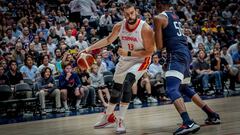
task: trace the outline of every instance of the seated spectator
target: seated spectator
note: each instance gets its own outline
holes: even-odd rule
[[[108,106],[108,103],[110,99],[110,94],[108,89],[104,83],[104,79],[102,74],[99,74],[98,69],[99,71],[99,67],[95,64],[93,64],[91,68],[90,78],[91,82],[91,86],[97,90],[99,95],[99,97],[105,108],[106,107]],[[107,101],[106,102],[104,97],[106,96]]]
[[[42,66],[41,64],[38,68],[38,72],[41,73],[41,70],[42,72],[43,68],[48,67],[51,69],[53,75],[56,75],[57,74],[55,65],[54,65],[50,63],[49,62],[49,55],[44,55],[42,58]]]
[[[32,42],[29,46],[28,56],[29,54],[33,59],[33,61],[37,63],[34,63],[38,66],[42,65],[41,64],[41,60],[39,59],[40,55],[40,52],[36,51],[35,48],[35,44],[33,43]]]
[[[9,70],[6,74],[9,79],[10,85],[15,85],[19,83],[23,82],[23,77],[21,73],[21,72],[18,71],[18,69],[16,61],[12,60],[11,62],[10,60],[9,66]]]
[[[96,94],[95,90],[91,85],[90,75],[89,75],[88,71],[84,69],[78,68],[78,72],[79,70],[78,74],[82,84],[82,87],[86,90],[84,91],[89,91],[88,97],[87,95],[86,98],[84,98],[83,102],[82,100],[83,107],[91,106],[95,107],[96,105]],[[88,102],[89,100],[90,102],[90,103]]]
[[[25,51],[23,49],[22,43],[18,42],[17,43],[15,49],[13,52],[13,59],[16,60],[18,65],[23,64],[24,63],[25,55]]]
[[[49,67],[45,67],[41,72],[41,77],[38,82],[38,84],[39,92],[37,94],[39,98],[41,106],[43,116],[44,115],[46,114],[45,105],[45,97],[47,96],[54,97],[55,101],[55,107],[57,107],[53,110],[60,113],[61,102],[60,91],[57,87],[55,83],[55,81],[52,76],[52,71]]]
[[[209,88],[209,82],[210,78],[211,80],[213,79],[215,80],[216,94],[221,94],[219,93],[222,88],[221,77],[221,73],[218,71],[212,71],[210,68],[210,66],[205,59],[206,54],[205,53],[204,51],[199,51],[198,54],[198,58],[193,64],[193,71],[197,79],[198,80],[202,83],[203,91],[204,92],[208,92]]]
[[[153,61],[150,65],[148,69],[148,72],[151,78],[155,78],[156,74],[159,73],[163,73],[162,66],[159,62],[159,57],[157,53],[156,53],[152,56],[153,60]]]
[[[76,45],[78,46],[80,51],[85,49],[89,46],[87,42],[85,40],[84,42],[84,37],[82,33],[78,34],[78,39],[75,44]]]
[[[103,73],[103,72],[107,71],[106,63],[103,62],[102,57],[101,55],[97,55],[96,58],[96,64],[98,65],[99,69],[99,73]]]
[[[69,46],[67,47],[71,47],[74,46],[76,42],[76,38],[73,36],[72,35],[72,31],[73,30],[69,29],[67,31],[66,29],[65,43]]]
[[[71,63],[66,63],[63,68],[64,68],[64,70],[59,77],[59,86],[61,93],[63,104],[65,111],[68,112],[69,110],[69,108],[67,102],[68,98],[72,99],[72,98],[76,97],[77,98],[75,106],[77,110],[78,108],[79,110],[80,106],[81,99],[84,95],[84,89],[83,89],[79,78],[77,74],[73,72],[73,67],[72,69]]]
[[[63,72],[62,65],[62,54],[60,48],[56,48],[54,52],[56,53],[54,53],[55,55],[55,56],[51,62],[51,63],[55,65],[57,74],[59,75],[61,75],[59,74]]]
[[[38,70],[37,66],[33,65],[33,60],[31,56],[27,56],[25,60],[25,65],[20,68],[20,72],[22,73],[23,77],[23,79],[30,79],[34,81],[36,80],[37,76]]]
[[[114,62],[110,59],[109,52],[107,50],[103,50],[102,53],[103,62],[104,62],[107,68],[107,71],[110,71],[114,73],[115,71],[115,66]]]
[[[8,79],[7,75],[3,74],[5,73],[5,71],[2,65],[0,65],[0,85],[10,85],[9,79]]]
[[[140,81],[140,87],[147,91],[147,102],[151,103],[158,102],[157,99],[153,98],[152,95],[152,91],[153,89],[151,87],[150,78],[148,74],[146,73],[148,72],[144,73],[142,77],[139,81]]]
[[[231,74],[234,74],[231,72],[233,72],[230,67],[226,60],[224,58],[220,57],[220,52],[218,51],[214,51],[214,57],[215,58],[211,59],[211,70],[215,71],[219,71],[221,74],[222,79],[222,83],[224,83],[229,76],[230,80],[230,88],[234,90],[235,88],[235,77]],[[222,92],[221,90],[222,94],[224,92],[222,88]]]

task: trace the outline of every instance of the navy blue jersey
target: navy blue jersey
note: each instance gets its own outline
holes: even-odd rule
[[[170,12],[166,12],[160,13],[168,17],[168,25],[163,30],[163,43],[167,50],[167,52],[178,51],[186,50],[187,46],[187,39],[184,35],[181,22],[180,21],[178,16],[173,12],[172,12],[168,11]]]

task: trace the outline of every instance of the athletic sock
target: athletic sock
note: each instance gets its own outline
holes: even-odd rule
[[[184,112],[180,114],[184,124],[190,124],[191,121],[189,116],[187,112]]]
[[[151,94],[146,95],[149,97],[151,97]]]
[[[115,108],[116,104],[109,104],[106,110],[106,115],[108,115],[112,114]]]
[[[207,105],[206,104],[203,108],[202,106],[202,110],[209,116],[207,117],[211,117],[214,116],[215,112]]]
[[[133,94],[132,97],[134,100],[137,96],[137,94]]]
[[[128,107],[129,104],[125,105],[120,105],[119,110],[119,119],[120,117],[123,121],[124,120]]]

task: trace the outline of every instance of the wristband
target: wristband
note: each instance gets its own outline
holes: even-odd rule
[[[128,52],[127,56],[131,56],[132,55],[130,50],[129,52],[128,50]]]

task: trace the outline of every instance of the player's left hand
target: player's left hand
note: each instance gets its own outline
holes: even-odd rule
[[[121,56],[127,56],[128,54],[129,53],[122,48],[119,48],[118,50],[118,54]]]

